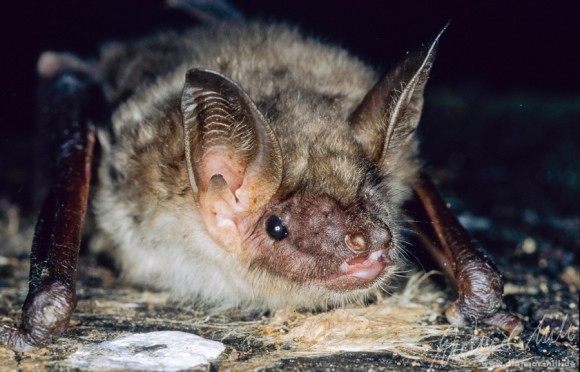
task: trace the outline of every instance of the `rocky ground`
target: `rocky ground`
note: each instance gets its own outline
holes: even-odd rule
[[[491,253],[505,277],[506,308],[520,314],[527,324],[522,336],[511,341],[501,332],[485,327],[452,328],[447,325],[442,314],[445,303],[453,297],[437,274],[421,280],[416,276],[393,296],[366,308],[354,307],[316,315],[288,310],[272,314],[248,314],[237,312],[212,314],[172,300],[171,295],[125,285],[103,258],[84,253],[79,268],[79,303],[68,331],[52,346],[31,352],[19,353],[0,347],[0,370],[79,369],[68,360],[80,346],[93,344],[126,334],[176,329],[225,343],[225,351],[216,359],[197,368],[201,370],[245,370],[254,368],[266,370],[356,370],[496,368],[528,369],[534,367],[576,371],[579,364],[579,298],[580,282],[579,255],[580,223],[580,96],[545,96],[530,93],[490,94],[484,91],[441,88],[430,89],[422,130],[424,154],[431,171],[460,220]],[[27,180],[26,165],[14,163],[1,168],[0,179],[14,184],[15,194],[5,196],[0,203],[0,324],[11,326],[18,324],[20,307],[26,295],[28,262],[27,255],[34,223],[31,214],[18,208],[22,196],[17,185]],[[0,148],[0,158],[6,159],[14,149]],[[25,146],[26,139],[12,145]]]

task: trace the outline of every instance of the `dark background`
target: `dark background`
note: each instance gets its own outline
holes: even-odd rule
[[[436,124],[422,124],[431,140],[423,141],[427,159],[431,164],[461,171],[475,160],[479,162],[486,151],[502,146],[507,152],[492,151],[497,160],[482,165],[484,183],[465,185],[463,193],[473,193],[475,202],[480,188],[493,188],[502,177],[531,177],[541,184],[532,191],[540,194],[553,193],[573,197],[580,184],[576,160],[559,153],[558,158],[569,162],[549,182],[547,173],[554,164],[549,162],[536,172],[535,165],[567,146],[575,147],[570,137],[578,134],[578,104],[574,104],[580,96],[580,29],[578,1],[545,1],[517,0],[489,1],[355,1],[351,2],[303,0],[259,1],[232,1],[249,18],[285,21],[299,26],[307,33],[343,46],[383,72],[408,51],[429,40],[451,19],[451,25],[443,37],[429,86],[425,120]],[[102,1],[57,0],[9,2],[0,13],[0,34],[2,38],[2,52],[0,80],[0,195],[27,206],[27,196],[35,188],[30,182],[31,142],[33,126],[37,58],[43,50],[69,51],[84,57],[95,56],[102,41],[138,38],[154,30],[188,27],[195,24],[191,18],[165,6],[163,1],[130,0]],[[493,136],[496,130],[489,124],[490,110],[508,102],[508,110],[492,117],[496,124],[513,128],[501,142],[488,139],[470,159],[472,145],[464,146],[469,136]],[[539,118],[534,106],[543,113],[562,110],[559,124],[553,127],[537,124]],[[497,196],[502,203],[516,198],[529,182],[525,182]],[[443,114],[448,121],[469,121],[470,128],[460,124],[445,127],[437,120]],[[528,108],[524,113],[509,109],[515,95],[521,99],[513,104]],[[568,203],[566,213],[572,213],[576,205]],[[540,141],[550,136],[549,147]],[[505,116],[524,115],[505,121]],[[522,130],[528,134],[522,144]],[[518,174],[522,166],[528,173]],[[513,152],[509,149],[520,144]]]
[[[580,91],[580,4],[576,1],[544,1],[522,0],[492,1],[344,1],[263,0],[247,1],[233,1],[250,18],[281,20],[298,25],[307,32],[329,41],[338,43],[371,64],[383,68],[388,67],[409,50],[428,40],[450,19],[452,23],[442,41],[431,83],[459,84],[476,83],[497,90],[532,89],[553,93]],[[1,136],[14,133],[27,134],[31,127],[35,85],[35,64],[40,53],[45,50],[71,51],[82,56],[94,56],[100,43],[109,40],[137,38],[159,28],[185,27],[194,23],[189,17],[168,9],[162,1],[133,0],[101,1],[55,0],[32,2],[28,1],[12,2],[1,13],[0,32],[3,42],[2,72],[0,76],[0,89],[2,100],[0,115]]]

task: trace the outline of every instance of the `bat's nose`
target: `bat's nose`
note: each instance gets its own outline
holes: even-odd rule
[[[365,251],[368,250],[369,245],[366,238],[361,234],[347,234],[345,237],[345,242],[348,248],[352,251],[356,253],[360,253]]]
[[[354,253],[359,254],[368,251],[373,251],[387,248],[391,239],[391,235],[390,231],[386,226],[382,226],[382,228],[373,228],[366,230],[355,232],[351,232],[346,235],[344,240],[347,247]]]

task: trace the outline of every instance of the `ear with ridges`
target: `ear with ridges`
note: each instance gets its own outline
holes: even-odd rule
[[[194,192],[198,192],[202,207],[215,214],[222,224],[228,219],[236,223],[235,214],[239,212],[253,212],[263,206],[277,190],[281,182],[283,165],[280,147],[273,131],[248,95],[232,80],[214,71],[202,69],[188,70],[181,105],[183,117],[186,158],[190,181]]]
[[[434,59],[439,39],[448,26],[448,23],[430,44],[424,46],[419,50],[411,54],[391,71],[370,90],[359,105],[353,112],[350,117],[351,128],[356,139],[362,146],[367,156],[377,164],[389,165],[397,159],[403,148],[413,136],[420,120],[423,104],[423,94]]]

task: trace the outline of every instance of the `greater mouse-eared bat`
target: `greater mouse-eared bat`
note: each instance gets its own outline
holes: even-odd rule
[[[286,306],[325,308],[367,298],[381,291],[403,263],[403,203],[411,201],[415,220],[430,222],[410,224],[457,290],[458,298],[445,313],[450,323],[461,324],[478,321],[495,325],[514,335],[522,331],[520,318],[500,310],[503,292],[501,275],[483,250],[477,246],[452,215],[421,166],[416,133],[423,105],[423,95],[440,36],[411,54],[383,77],[342,48],[321,42],[285,25],[248,22],[236,17],[182,33],[163,33],[136,42],[105,44],[97,61],[84,61],[71,55],[46,52],[41,56],[38,69],[44,85],[48,121],[59,131],[60,143],[56,177],[38,219],[31,255],[30,287],[20,328],[0,330],[0,342],[18,349],[45,345],[64,332],[76,304],[75,283],[79,247],[93,167],[99,167],[91,194],[96,230],[89,244],[94,251],[106,251],[114,256],[124,277],[136,283],[167,289],[207,306],[274,309]],[[100,155],[93,155],[96,141]]]

